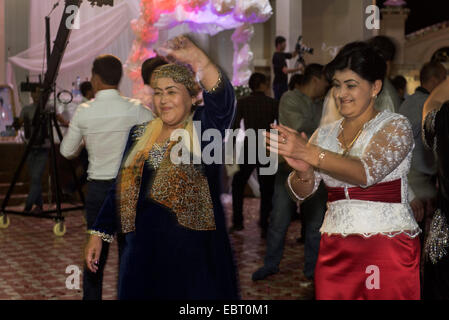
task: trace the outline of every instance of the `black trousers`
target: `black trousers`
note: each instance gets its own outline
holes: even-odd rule
[[[91,229],[95,223],[96,219],[110,188],[114,186],[114,181],[112,180],[102,181],[98,180],[88,181],[88,185],[85,208],[87,225],[87,229]],[[109,243],[103,241],[102,250],[100,256],[98,269],[96,273],[92,273],[85,265],[83,275],[83,300],[102,300],[102,289],[104,269],[107,260],[109,249]],[[120,260],[123,242],[123,235],[118,234],[117,238],[119,250],[119,258]]]
[[[275,100],[280,101],[281,98],[283,94],[287,91],[288,91],[288,84],[286,83],[273,83],[273,88],[274,96]]]
[[[261,198],[260,209],[260,225],[262,229],[266,231],[268,227],[268,221],[272,206],[272,199],[274,191],[274,187],[275,175],[260,175],[260,166],[256,164],[242,164],[239,171],[234,175],[232,183],[233,211],[233,225],[238,226],[243,226],[243,206],[244,190],[247,182],[253,170],[257,168],[258,178],[260,189]]]

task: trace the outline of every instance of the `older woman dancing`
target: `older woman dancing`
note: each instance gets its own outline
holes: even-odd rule
[[[280,133],[269,135],[270,150],[279,152],[294,169],[287,181],[290,189],[296,199],[303,200],[315,192],[322,179],[328,188],[328,207],[321,230],[322,235],[315,273],[316,299],[420,299],[419,267],[420,243],[417,237],[420,231],[408,202],[407,191],[407,175],[410,165],[413,146],[413,139],[410,123],[403,116],[388,111],[378,112],[374,107],[377,95],[381,92],[386,69],[385,62],[369,45],[359,42],[346,45],[325,69],[333,85],[333,97],[339,112],[344,118],[318,128],[308,143],[306,136],[283,126],[274,126]]]
[[[152,86],[155,91],[153,101],[159,117],[145,125],[135,126],[130,132],[116,186],[111,191],[102,208],[91,234],[86,250],[86,262],[90,270],[95,272],[97,268],[95,264],[101,250],[102,240],[110,242],[115,232],[125,233],[126,240],[121,257],[118,295],[119,299],[239,299],[236,271],[231,248],[225,226],[224,211],[219,197],[221,172],[219,164],[192,164],[188,161],[175,161],[179,151],[187,149],[189,157],[201,157],[200,153],[205,146],[201,141],[201,134],[208,129],[218,129],[224,137],[224,130],[231,125],[235,107],[235,98],[232,85],[208,57],[187,38],[182,36],[174,39],[166,50],[170,58],[185,65],[190,65],[197,76],[203,89],[204,105],[193,110],[198,101],[197,95],[201,90],[191,70],[181,64],[169,64],[156,69]],[[187,143],[181,144],[182,148],[178,148],[180,142],[171,140],[171,136],[179,130],[188,133]],[[195,124],[196,120],[201,123],[200,131]],[[223,143],[215,140],[211,143]]]

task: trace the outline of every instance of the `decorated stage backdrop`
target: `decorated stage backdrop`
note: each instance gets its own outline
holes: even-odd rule
[[[126,95],[140,98],[145,91],[140,76],[140,68],[143,61],[155,55],[154,49],[170,38],[185,33],[191,34],[194,39],[197,34],[200,40],[226,30],[235,30],[231,38],[234,50],[232,80],[234,85],[246,84],[251,73],[251,63],[253,56],[249,43],[254,33],[252,24],[265,22],[273,13],[268,0],[115,0],[114,7],[91,7],[85,0],[79,11],[80,24],[78,29],[72,30],[70,40],[62,63],[57,82],[58,89],[70,89],[77,76],[84,80],[90,77],[90,70],[94,57],[103,53],[113,54],[119,57],[125,64],[126,75],[121,84],[121,91]],[[17,91],[12,64],[27,70],[34,76],[45,70],[44,51],[44,17],[48,15],[56,1],[30,0],[30,48],[9,59],[9,65],[7,69],[7,82]],[[62,3],[52,12],[52,39],[55,38],[63,7]]]

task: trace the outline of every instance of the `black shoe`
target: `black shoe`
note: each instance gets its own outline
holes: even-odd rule
[[[41,206],[36,205],[31,211],[31,212],[29,213],[38,215],[42,214],[43,210],[43,207]]]
[[[264,279],[271,275],[275,274],[279,272],[279,268],[277,267],[266,267],[264,266],[260,268],[255,272],[253,273],[252,278],[253,281],[263,280]]]
[[[242,225],[234,225],[229,229],[229,233],[233,233],[237,231],[240,231],[244,229],[244,226]]]

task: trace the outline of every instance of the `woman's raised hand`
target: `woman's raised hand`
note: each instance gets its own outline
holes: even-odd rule
[[[188,64],[192,66],[194,72],[197,72],[205,68],[210,61],[206,54],[199,48],[187,37],[183,35],[181,35],[169,40],[161,47],[157,49],[157,52],[162,55],[167,57],[170,62],[179,62],[183,64]]]
[[[169,62],[178,62],[186,65],[190,65],[192,68],[204,89],[211,90],[219,81],[219,70],[204,52],[193,43],[188,37],[181,35],[167,41],[165,45],[157,49],[158,54],[165,56]]]

